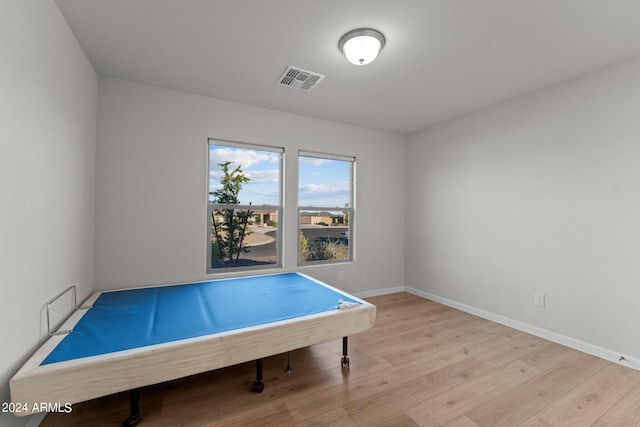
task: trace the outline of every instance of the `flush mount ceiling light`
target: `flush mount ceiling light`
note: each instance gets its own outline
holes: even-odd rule
[[[351,31],[342,36],[338,44],[340,50],[350,62],[356,65],[365,65],[371,63],[376,57],[385,44],[385,38],[383,34],[376,30],[368,28],[359,28]]]

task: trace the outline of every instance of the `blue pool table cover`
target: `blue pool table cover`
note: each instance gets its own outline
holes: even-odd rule
[[[301,317],[336,310],[339,298],[347,302],[357,302],[349,296],[298,273],[278,274],[219,280],[188,284],[174,285],[103,292],[74,327],[40,364],[43,365],[202,336]]]

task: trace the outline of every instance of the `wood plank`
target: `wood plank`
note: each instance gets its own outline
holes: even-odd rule
[[[468,358],[452,365],[443,367],[428,374],[415,377],[402,376],[403,381],[397,381],[381,390],[376,394],[366,397],[361,396],[345,405],[349,414],[361,425],[366,425],[388,417],[389,412],[393,410],[397,412],[403,411],[428,399],[466,383],[471,379],[480,377],[491,372],[493,368],[472,358]],[[384,405],[379,404],[384,401]]]
[[[486,362],[496,367],[502,366],[510,361],[517,359],[521,359],[526,356],[550,345],[550,342],[531,335],[523,335],[521,338],[513,339],[508,344],[495,346],[482,353],[475,356],[478,360]]]
[[[552,425],[541,419],[536,416],[530,418],[524,422],[517,425],[519,426],[516,427],[552,427]]]
[[[537,414],[540,418],[554,425],[563,426],[583,426],[593,424],[618,401],[622,399],[640,380],[640,372],[616,365],[609,365],[604,368],[551,404]]]
[[[543,373],[519,385],[497,397],[487,404],[470,411],[466,415],[480,426],[487,426],[492,427],[516,425],[526,420],[568,392],[589,377],[589,372],[573,365],[562,363],[551,370]]]
[[[448,423],[443,427],[479,427],[478,424],[477,424],[467,417],[463,416],[449,423]]]
[[[322,414],[307,420],[305,424],[313,426],[344,427],[356,427],[359,425],[353,421],[342,407],[339,407],[335,409],[327,412],[322,413]]]
[[[478,378],[473,379],[461,385],[411,407],[405,412],[421,425],[424,423],[428,424],[435,421],[443,425],[463,415],[478,406],[487,403],[497,396],[507,391],[540,373],[540,371],[520,361],[515,361]]]
[[[633,426],[640,427],[640,385],[635,387],[621,400],[611,407],[611,409],[604,414],[599,421],[603,421],[603,425],[620,427],[625,426]]]
[[[577,355],[578,351],[564,346],[562,345],[549,342],[548,345],[526,356],[519,358],[524,362],[543,371],[551,369],[561,362],[568,360],[568,359]]]

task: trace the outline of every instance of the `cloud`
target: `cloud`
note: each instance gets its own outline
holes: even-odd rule
[[[335,206],[340,207],[349,202],[349,196],[350,192],[348,186],[335,186],[312,184],[299,186],[299,203],[304,206]]]
[[[299,190],[301,194],[310,195],[329,194],[332,190],[332,188],[326,185],[310,184],[300,186]]]
[[[233,148],[225,147],[210,150],[210,164],[211,166],[230,161],[236,164],[235,166],[240,165],[243,170],[249,169],[253,166],[262,162],[273,163],[279,163],[279,154],[261,151],[237,149]]]
[[[331,160],[312,157],[308,157],[300,156],[299,159],[301,164],[310,164],[314,166],[317,166],[327,162]]]
[[[280,174],[279,170],[265,170],[261,171],[248,171],[244,173],[250,179],[250,183],[278,183]]]

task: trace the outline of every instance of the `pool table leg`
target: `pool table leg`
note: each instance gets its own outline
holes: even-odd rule
[[[124,420],[122,424],[123,427],[130,427],[135,425],[139,423],[140,419],[139,404],[139,389],[131,389],[130,392],[130,413],[129,417]]]
[[[252,391],[257,392],[255,393],[260,393],[263,391],[264,387],[263,379],[262,366],[262,359],[257,359],[256,362],[256,379],[253,384],[252,387]]]
[[[348,346],[348,337],[344,336],[346,337],[343,337],[343,352],[341,361],[341,365],[344,369],[349,367]]]

